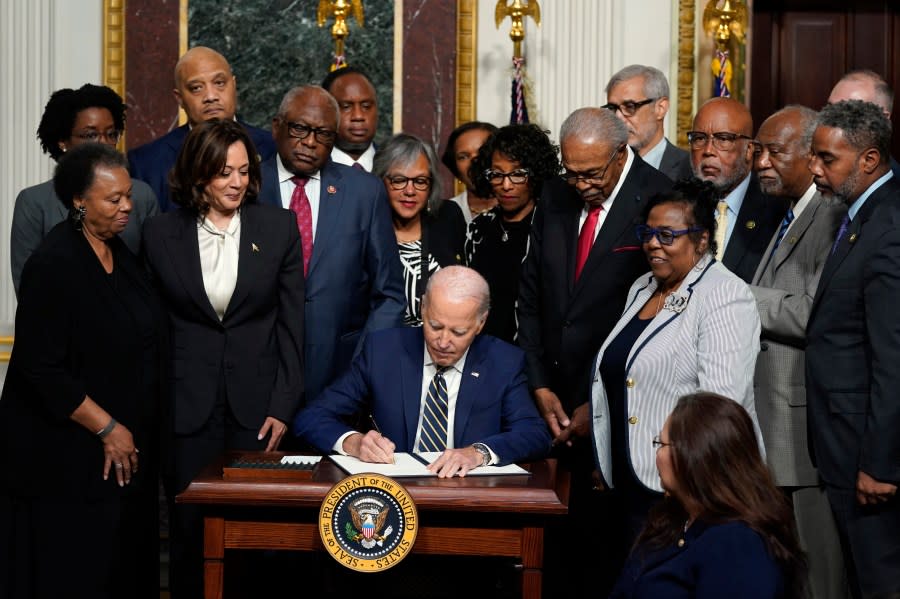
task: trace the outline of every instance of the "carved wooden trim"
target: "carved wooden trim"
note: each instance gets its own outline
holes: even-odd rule
[[[681,146],[686,146],[686,133],[691,129],[694,106],[695,70],[695,0],[679,0],[678,29],[678,63],[677,96],[678,100],[677,125],[677,136],[676,143]]]
[[[477,0],[457,0],[457,42],[455,122],[456,126],[476,119],[477,63]]]
[[[103,83],[114,90],[120,97],[125,98],[125,61],[126,57],[125,48],[125,0],[105,0],[103,6],[103,38],[102,61]],[[124,134],[118,145],[119,148],[126,148]]]

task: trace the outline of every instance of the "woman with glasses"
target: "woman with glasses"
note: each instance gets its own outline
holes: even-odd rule
[[[453,130],[448,138],[446,147],[441,159],[443,163],[448,169],[465,187],[461,193],[450,199],[460,207],[467,225],[471,222],[473,218],[493,208],[497,202],[494,196],[481,197],[468,173],[472,161],[477,155],[480,148],[488,137],[498,129],[493,124],[477,121],[472,121],[463,124]]]
[[[713,214],[716,196],[711,184],[685,179],[676,184],[672,191],[650,197],[643,214],[643,223],[636,227],[636,242],[641,244],[651,271],[637,279],[627,294],[624,312],[595,357],[591,395],[594,446],[604,485],[614,488],[624,514],[621,542],[622,558],[642,526],[649,508],[662,497],[663,490],[656,472],[652,438],[660,431],[678,396],[703,390],[719,393],[740,403],[756,422],[753,394],[753,376],[759,345],[760,323],[753,295],[746,284],[713,258],[715,225]]]
[[[126,106],[120,97],[109,87],[86,84],[78,89],[61,89],[52,94],[44,110],[37,133],[43,151],[57,162],[65,152],[82,143],[95,142],[115,147],[124,131]],[[12,223],[10,260],[14,288],[17,295],[22,271],[26,261],[39,245],[44,236],[57,224],[66,218],[68,210],[59,200],[53,188],[52,179],[22,190],[16,198]],[[141,181],[133,180],[131,197],[133,208],[129,222],[120,237],[132,252],[137,253],[140,247],[140,238],[143,221],[158,212],[158,204],[150,187]]]
[[[552,144],[546,133],[534,124],[522,125],[510,125],[500,128],[485,141],[471,165],[469,173],[479,195],[497,199],[497,206],[475,218],[469,226],[466,242],[466,256],[469,266],[478,271],[488,281],[491,292],[491,309],[483,332],[514,343],[518,328],[515,313],[522,263],[527,253],[529,236],[537,205],[544,183],[559,174],[558,147]]]
[[[465,234],[465,221],[458,205],[453,202],[441,202],[441,187],[438,175],[438,160],[432,147],[416,136],[400,133],[391,138],[379,148],[375,156],[372,172],[384,182],[387,193],[404,276],[404,289],[407,301],[404,323],[408,326],[422,326],[420,300],[430,276],[441,267],[462,263]]]
[[[653,508],[610,598],[616,599],[648,599],[660,597],[697,598],[737,597],[759,599],[802,598],[807,596],[807,567],[801,550],[790,503],[775,484],[759,451],[753,421],[745,410],[734,401],[713,393],[699,392],[679,398],[652,443],[658,479],[667,496]]]

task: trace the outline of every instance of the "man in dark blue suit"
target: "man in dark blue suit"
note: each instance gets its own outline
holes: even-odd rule
[[[336,137],[339,115],[336,100],[320,87],[306,86],[292,89],[285,95],[273,124],[272,133],[277,145],[277,153],[261,165],[262,183],[260,201],[293,210],[297,216],[304,256],[306,278],[305,331],[305,391],[307,399],[313,399],[338,375],[346,369],[365,335],[376,330],[401,326],[406,303],[403,287],[403,277],[384,184],[375,177],[363,171],[334,163],[329,157]]]
[[[174,129],[163,136],[128,152],[131,176],[147,183],[155,192],[162,213],[178,208],[171,201],[167,176],[192,125],[215,118],[224,119],[234,119],[237,103],[236,79],[226,59],[219,53],[209,48],[198,46],[188,51],[180,58],[175,67],[175,98],[187,115],[189,123]],[[269,132],[241,122],[254,144],[261,160],[265,160],[274,154],[275,148]]]
[[[428,468],[442,477],[463,476],[474,467],[492,464],[501,465],[541,457],[550,451],[551,437],[530,396],[527,386],[524,351],[489,336],[478,336],[488,315],[490,299],[487,283],[478,273],[465,267],[451,266],[440,270],[430,278],[422,303],[423,328],[392,329],[369,336],[350,369],[295,418],[294,432],[324,452],[336,451],[369,462],[390,463],[394,451],[443,451],[443,455]],[[353,429],[343,421],[366,410],[378,428],[364,434]]]

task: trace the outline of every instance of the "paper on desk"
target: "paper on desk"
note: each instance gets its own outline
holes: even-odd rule
[[[293,464],[316,465],[322,458],[322,456],[298,455],[286,455],[281,458],[281,464]]]
[[[429,452],[417,454],[394,452],[395,464],[385,464],[364,462],[354,457],[339,455],[333,455],[329,456],[337,465],[351,475],[369,472],[394,477],[433,477],[437,475],[427,469],[427,465],[436,460],[442,454],[438,452]],[[525,470],[514,464],[504,466],[489,466],[476,468],[468,472],[466,476],[492,475],[530,474]]]

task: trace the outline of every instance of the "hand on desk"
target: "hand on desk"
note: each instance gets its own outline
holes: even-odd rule
[[[447,449],[442,454],[435,462],[428,466],[428,470],[435,473],[441,478],[449,478],[456,475],[463,477],[471,470],[482,465],[484,458],[482,454],[471,446],[466,448],[456,449]]]
[[[360,433],[355,433],[348,436],[343,442],[343,449],[346,454],[357,458],[365,462],[378,463],[385,463],[389,464],[394,462],[394,456],[395,444],[375,430],[371,430],[364,435]]]

